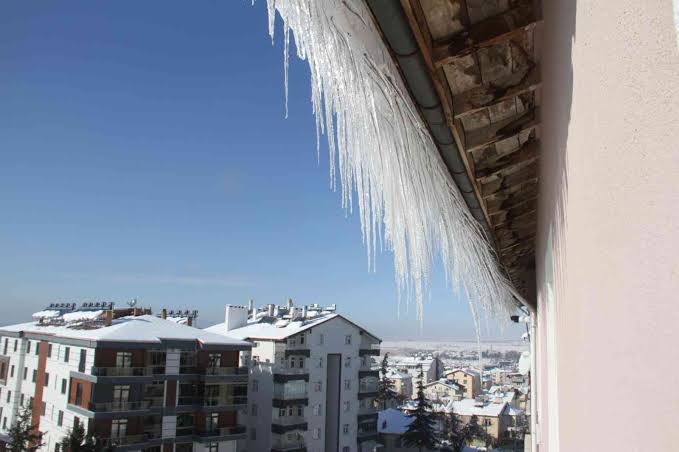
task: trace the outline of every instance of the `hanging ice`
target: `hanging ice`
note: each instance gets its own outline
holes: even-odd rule
[[[393,251],[398,290],[415,295],[418,317],[422,319],[423,291],[427,288],[434,259],[439,255],[454,290],[463,289],[470,303],[478,332],[480,311],[493,315],[505,313],[512,307],[506,281],[495,262],[493,252],[470,213],[412,102],[363,0],[267,0],[270,36],[273,40],[276,11],[283,19],[286,108],[287,114],[287,93],[289,40],[292,33],[295,39],[298,57],[308,62],[311,71],[312,101],[318,136],[324,132],[328,135],[331,185],[335,186],[338,172],[344,208],[353,208],[352,188],[356,190],[363,237],[371,263],[378,243]]]

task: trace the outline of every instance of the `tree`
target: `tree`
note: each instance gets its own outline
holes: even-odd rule
[[[381,404],[381,409],[384,410],[387,408],[387,402],[390,400],[397,399],[398,395],[394,388],[394,383],[388,376],[388,353],[385,353],[384,357],[381,362],[381,368],[380,370],[381,378],[378,384],[378,392],[375,400]]]
[[[424,449],[431,449],[435,448],[438,442],[437,433],[435,428],[436,420],[436,416],[432,411],[432,407],[429,401],[425,398],[424,391],[424,378],[422,366],[420,364],[419,369],[419,376],[417,386],[417,398],[416,400],[417,406],[414,412],[409,415],[412,420],[403,436],[404,443],[410,447],[416,447],[421,451]]]
[[[468,446],[472,440],[479,439],[483,441],[487,444],[491,438],[479,423],[476,415],[471,416],[470,421],[465,425],[456,414],[451,412],[449,415],[446,415],[443,423],[444,426],[442,439],[446,441],[447,447],[443,450],[449,450],[452,452],[462,452],[467,444]]]
[[[476,415],[472,415],[469,422],[465,425],[464,430],[464,434],[469,442],[474,439],[478,439],[482,441],[487,445],[488,445],[491,439],[490,435],[486,431],[483,427],[479,425],[478,421],[478,417]]]
[[[42,440],[42,434],[38,431],[37,426],[32,423],[32,409],[30,405],[22,408],[15,423],[8,431],[9,441],[7,452],[35,452],[43,445]]]
[[[60,450],[67,452],[101,452],[106,450],[102,443],[97,438],[90,434],[86,434],[84,427],[80,422],[77,422],[69,432],[67,436],[64,437],[60,443]]]

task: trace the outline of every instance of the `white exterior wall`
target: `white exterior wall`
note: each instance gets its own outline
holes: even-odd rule
[[[540,161],[540,195],[536,260],[538,301],[538,438],[539,452],[641,451],[676,452],[679,439],[675,412],[679,404],[679,367],[677,363],[679,271],[679,58],[672,0],[630,0],[608,1],[562,0],[542,2],[544,15],[543,38],[536,41],[542,47],[542,151]]]
[[[54,445],[62,439],[73,425],[75,415],[67,409],[68,394],[70,389],[70,371],[78,371],[80,352],[84,347],[70,346],[52,342],[52,356],[46,358],[46,371],[49,375],[49,385],[43,388],[43,401],[46,405],[45,415],[40,416],[40,431],[44,433],[43,440],[45,444],[40,451],[54,451]],[[3,412],[2,417],[7,419],[8,429],[16,418],[20,409],[21,394],[24,396],[24,405],[28,405],[29,401],[35,394],[36,385],[43,382],[32,383],[33,370],[37,371],[39,358],[36,352],[41,341],[32,339],[16,338],[18,342],[18,351],[14,352],[13,345],[15,338],[10,337],[7,355],[10,359],[10,366],[15,365],[14,377],[8,372],[7,386],[0,386],[2,394],[0,398],[0,406]],[[84,348],[87,352],[86,365],[86,373],[89,373],[94,361],[94,348]],[[64,413],[62,426],[58,426],[58,414],[61,409]],[[64,362],[65,351],[66,347],[70,348],[69,363]],[[66,392],[62,394],[61,389],[62,379],[66,379]],[[11,403],[7,403],[7,390],[12,390]],[[4,338],[0,338],[0,353],[4,345]],[[0,431],[6,433],[7,429],[1,429],[3,420],[0,420]],[[27,368],[25,381],[23,377],[23,367]],[[26,354],[27,346],[30,340],[30,352]]]
[[[357,327],[341,318],[336,318],[315,326],[305,333],[305,341],[310,350],[310,356],[304,360],[309,376],[307,387],[308,404],[304,409],[304,417],[308,427],[304,435],[307,452],[324,452],[326,419],[327,355],[337,353],[342,355],[340,400],[339,451],[348,446],[351,452],[357,452],[357,419],[359,403],[358,397],[361,336]],[[251,353],[252,357],[257,357],[259,364],[251,366],[248,414],[248,430],[247,451],[271,450],[271,427],[275,408],[271,407],[274,387],[273,376],[273,367],[280,364],[275,358],[285,353],[287,342],[261,341],[256,341]],[[343,424],[349,424],[349,433],[343,434]],[[351,335],[351,344],[345,344],[346,335]],[[253,404],[257,406],[257,415],[252,416]],[[316,391],[315,386],[318,381],[322,382],[320,390]],[[349,389],[345,390],[344,380],[349,380]],[[346,358],[350,358],[350,367],[345,367]],[[316,406],[320,406],[319,415],[314,414]],[[324,366],[319,367],[319,361],[322,357]],[[344,402],[350,402],[346,412]],[[257,432],[253,440],[253,429]],[[252,387],[257,384],[257,391]],[[316,429],[318,434],[313,434]]]

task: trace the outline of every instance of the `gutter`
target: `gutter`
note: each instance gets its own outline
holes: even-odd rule
[[[489,241],[493,242],[494,238],[471,179],[461,155],[461,151],[457,145],[448,125],[445,114],[430,76],[427,66],[399,1],[393,0],[366,0],[381,31],[400,69],[404,80],[429,129],[431,135],[454,181],[461,193],[472,215],[483,229]]]

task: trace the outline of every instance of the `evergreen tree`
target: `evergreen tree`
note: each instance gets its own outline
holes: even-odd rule
[[[443,424],[443,439],[447,442],[447,446],[441,450],[447,450],[453,452],[462,452],[467,444],[468,440],[466,436],[465,426],[453,412],[448,415],[444,415]]]
[[[424,391],[424,378],[422,366],[420,364],[417,388],[417,398],[416,400],[417,406],[414,412],[410,416],[412,420],[403,436],[404,443],[410,447],[416,447],[421,451],[425,449],[431,449],[435,448],[438,442],[437,433],[435,428],[436,420],[436,416],[431,410],[432,407],[429,401],[425,398]]]
[[[375,399],[381,405],[381,409],[384,410],[387,408],[387,404],[389,400],[397,399],[398,395],[394,388],[394,384],[392,380],[388,378],[387,374],[388,370],[388,353],[385,353],[384,357],[381,362],[381,368],[380,370],[381,378],[378,384],[378,393]]]
[[[32,423],[32,410],[30,405],[22,408],[15,423],[8,431],[9,441],[7,448],[7,452],[35,452],[43,445],[42,440],[42,435]]]
[[[60,444],[60,450],[67,452],[101,452],[106,450],[101,442],[92,435],[87,435],[83,426],[80,422],[77,422],[69,432],[67,436],[63,438]]]
[[[467,437],[467,441],[472,441],[473,439],[477,439],[482,441],[488,446],[491,439],[490,436],[482,426],[478,422],[478,418],[476,415],[472,415],[469,422],[465,426],[463,430],[463,434]]]

